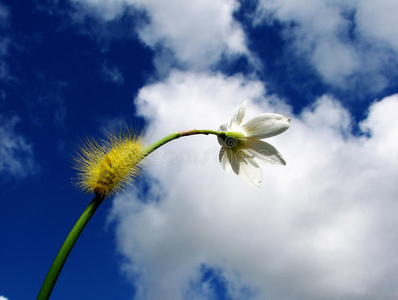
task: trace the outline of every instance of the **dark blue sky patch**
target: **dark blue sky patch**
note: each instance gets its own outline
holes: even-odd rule
[[[214,300],[212,299],[223,300],[248,300],[253,298],[256,294],[253,290],[246,285],[242,284],[239,282],[229,282],[221,269],[205,264],[200,265],[200,275],[199,280],[191,282],[190,287],[191,291],[189,292],[195,295],[201,296],[205,299]]]
[[[219,270],[203,264],[200,268],[200,276],[199,281],[191,282],[190,289],[196,294],[205,296],[206,300],[207,299],[232,300],[228,292],[228,282],[223,276],[222,272]]]

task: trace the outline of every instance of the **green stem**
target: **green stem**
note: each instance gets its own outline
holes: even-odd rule
[[[193,129],[195,130],[181,131],[172,133],[148,146],[144,151],[144,157],[145,157],[158,148],[171,141],[179,138],[185,136],[195,135],[199,134],[210,135],[208,134],[216,135],[221,137],[225,137],[225,132],[216,131],[212,130],[201,130]]]
[[[45,279],[38,295],[37,300],[48,300],[58,277],[74,245],[88,222],[105,198],[98,195],[94,197],[94,198],[84,211],[72,229],[58,253]],[[224,138],[226,133],[212,130],[198,130],[194,129],[194,130],[175,132],[155,142],[144,150],[144,157],[148,156],[152,152],[158,148],[171,141],[180,137],[201,134],[207,135],[210,134],[216,135]]]
[[[104,197],[96,195],[87,207],[82,214],[70,232],[61,248],[58,253],[44,281],[40,291],[37,297],[37,300],[42,300],[49,299],[50,295],[65,262],[78,238],[88,222],[103,201]]]

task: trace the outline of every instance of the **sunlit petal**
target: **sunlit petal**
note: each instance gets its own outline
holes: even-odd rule
[[[247,158],[242,158],[240,165],[239,176],[241,179],[250,184],[256,187],[260,186],[263,178],[261,170],[259,166],[254,159],[253,159],[246,157]]]
[[[256,139],[262,139],[271,137],[279,134],[287,130],[290,126],[290,119],[279,114],[266,113],[252,119],[242,126],[241,128],[247,137],[250,137]]]
[[[275,147],[268,143],[260,140],[256,140],[250,139],[244,142],[246,151],[247,151],[256,157],[257,159],[266,164],[282,165],[286,165],[286,163],[282,156],[277,150]]]
[[[235,130],[238,129],[244,117],[246,110],[247,105],[247,101],[244,101],[237,110],[234,114],[231,120],[230,127],[231,130]]]

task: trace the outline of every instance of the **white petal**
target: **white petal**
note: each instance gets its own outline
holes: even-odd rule
[[[249,139],[244,141],[244,146],[246,150],[247,151],[254,156],[259,160],[262,162],[267,164],[286,165],[286,163],[282,156],[277,150],[277,149],[270,144],[266,142],[260,140],[250,139]]]
[[[226,151],[229,163],[230,163],[231,167],[235,174],[239,175],[240,165],[241,160],[241,156],[240,152],[236,152],[230,149],[227,149]]]
[[[225,132],[229,131],[230,127],[229,124],[225,123],[224,123],[219,127],[219,131]]]
[[[246,135],[248,137],[256,139],[262,139],[271,137],[279,134],[287,130],[290,126],[290,119],[279,114],[265,113],[267,114],[262,114],[252,119],[242,126],[242,129]]]
[[[225,147],[223,147],[220,149],[219,156],[219,160],[224,170],[224,171],[229,172],[233,169],[232,168],[230,162],[229,162]]]
[[[238,129],[244,117],[246,110],[247,105],[247,101],[248,100],[244,101],[236,111],[231,119],[230,128],[232,131]]]
[[[241,160],[239,174],[238,174],[241,179],[250,184],[256,187],[260,187],[263,178],[261,170],[259,166],[254,159],[248,158]]]

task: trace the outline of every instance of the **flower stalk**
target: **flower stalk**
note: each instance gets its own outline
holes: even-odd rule
[[[70,232],[54,260],[54,261],[43,283],[36,300],[48,300],[61,271],[74,245],[87,224],[98,208],[107,196],[111,194],[111,190],[106,187],[100,190],[92,187],[92,192],[97,194],[86,208]],[[98,172],[98,168],[105,173],[109,173],[112,162],[109,161],[115,156],[118,160],[118,155],[111,152],[116,149],[107,149],[109,153],[99,153],[104,156],[104,161],[99,160],[98,153],[87,153],[79,158],[78,164],[91,167],[95,170],[94,174]],[[180,137],[201,134],[213,134],[222,137],[226,133],[210,130],[192,130],[188,131],[175,132],[155,142],[140,152],[140,161],[154,151],[165,144]],[[85,146],[84,151],[103,151],[96,142],[92,148],[90,149]],[[87,180],[87,177],[92,180],[90,171],[86,170],[88,174],[83,174],[81,181]],[[98,166],[93,166],[93,161],[81,161],[84,157],[88,158],[93,157]],[[78,184],[83,185],[85,190],[89,189],[87,182],[80,183]],[[118,148],[120,148],[120,142],[113,143]],[[113,189],[114,181],[109,182]],[[122,180],[123,187],[125,185],[124,178]],[[112,177],[111,175],[107,174],[107,177]],[[115,139],[114,135],[110,138]],[[108,191],[105,193],[102,191],[104,190]],[[135,164],[130,167],[134,168]],[[94,184],[95,188],[98,184]],[[123,141],[124,136],[121,136]],[[114,171],[119,173],[119,170]]]
[[[86,208],[70,232],[61,248],[58,253],[44,281],[40,291],[37,297],[37,300],[44,300],[49,299],[51,293],[53,289],[57,279],[65,263],[67,258],[76,242],[86,225],[105,198],[97,194],[94,198]]]
[[[208,134],[216,135],[220,137],[225,137],[225,132],[210,130],[204,130],[192,129],[194,130],[181,131],[172,133],[148,146],[143,152],[143,156],[145,157],[155,150],[167,143],[178,138],[186,136],[202,134],[205,135],[210,135]]]
[[[48,300],[57,279],[67,258],[80,235],[90,219],[107,196],[122,190],[133,180],[140,170],[139,162],[160,147],[171,141],[182,137],[200,134],[209,135],[216,135],[221,146],[219,157],[220,162],[225,171],[232,170],[245,181],[257,187],[261,184],[262,174],[256,159],[269,164],[287,164],[279,152],[271,145],[261,140],[282,133],[290,127],[290,119],[279,114],[262,114],[243,125],[241,123],[245,114],[247,102],[245,101],[238,109],[232,117],[230,124],[225,123],[220,126],[219,131],[209,130],[192,130],[175,132],[157,141],[145,148],[140,137],[128,132],[117,134],[112,133],[107,135],[108,139],[100,143],[94,140],[88,140],[81,148],[76,160],[76,168],[79,172],[77,186],[84,191],[97,194],[84,211],[70,232],[55,259],[46,277],[36,300]]]

